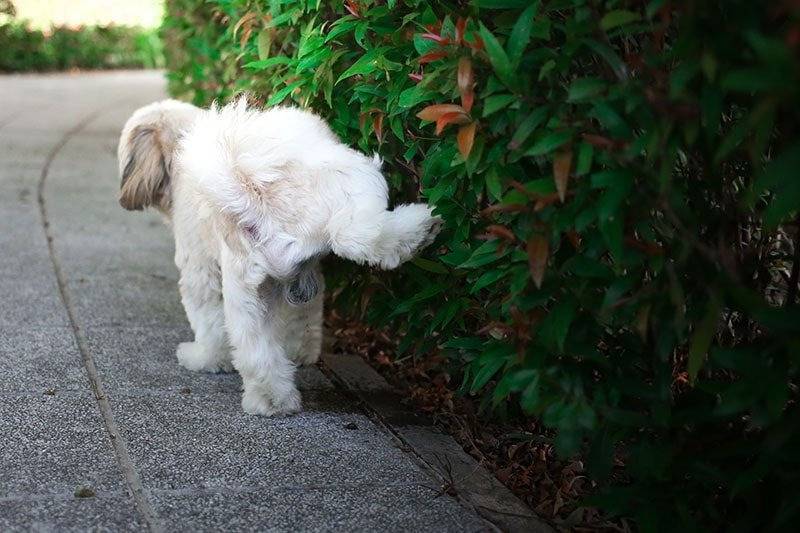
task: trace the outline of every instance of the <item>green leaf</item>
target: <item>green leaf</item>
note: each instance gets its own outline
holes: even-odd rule
[[[297,88],[303,84],[303,80],[299,80],[292,83],[271,95],[268,101],[268,105],[271,106],[280,103],[288,96]]]
[[[501,179],[498,171],[496,167],[492,167],[486,174],[486,181],[485,181],[487,190],[492,198],[496,200],[501,200],[503,191]]]
[[[265,28],[278,27],[291,20],[295,16],[296,12],[294,10],[290,10],[286,12],[271,19],[265,26]]]
[[[435,273],[446,274],[450,272],[446,267],[439,263],[426,259],[419,257],[417,257],[411,260],[411,264],[412,264],[423,270]]]
[[[507,85],[511,82],[513,67],[505,51],[496,38],[481,22],[479,31],[482,39],[483,39],[488,56],[496,74],[501,81]]]
[[[543,123],[547,117],[549,110],[549,106],[543,105],[534,110],[522,121],[513,135],[509,147],[512,149],[517,149],[524,143],[537,127]]]
[[[585,39],[585,44],[596,53],[601,56],[612,69],[619,80],[624,80],[628,79],[629,75],[628,67],[612,47],[607,44],[591,39]]]
[[[572,137],[572,131],[559,131],[547,134],[539,140],[529,149],[524,154],[528,156],[538,156],[550,153],[570,141]]]
[[[509,356],[513,353],[513,347],[503,344],[499,344],[488,348],[473,364],[479,368],[474,377],[470,388],[471,392],[476,392],[485,386],[489,381],[508,361]]]
[[[538,2],[529,6],[519,17],[512,30],[506,47],[509,59],[513,66],[518,67],[525,49],[529,42],[534,17],[538,8]]]
[[[398,106],[401,108],[412,108],[423,102],[431,100],[439,95],[438,92],[428,89],[420,85],[415,85],[405,90],[400,93],[398,100]]]
[[[508,270],[491,270],[481,275],[470,289],[470,294],[474,294],[498,281],[510,273]]]
[[[576,315],[577,309],[576,303],[570,299],[560,303],[550,310],[542,321],[540,325],[539,333],[545,342],[557,348],[559,352],[563,352],[565,341],[571,324]]]
[[[601,79],[593,77],[586,77],[577,79],[571,83],[568,93],[568,101],[573,102],[585,100],[594,97],[605,90],[606,86],[606,82]]]
[[[486,117],[502,109],[518,99],[516,96],[509,94],[501,94],[499,95],[494,95],[489,97],[484,100],[483,113],[483,117]]]
[[[754,182],[747,198],[750,205],[754,204],[756,199],[770,192],[770,202],[763,216],[764,221],[769,228],[774,228],[789,216],[800,209],[800,180],[797,176],[797,172],[800,167],[800,141],[788,148],[767,166],[761,174]]]
[[[575,171],[575,176],[582,176],[590,172],[592,164],[594,152],[594,147],[590,144],[585,142],[581,142],[578,149],[578,156]]]
[[[626,10],[614,10],[603,16],[600,22],[601,28],[605,31],[637,21],[640,19],[640,14]]]
[[[390,47],[380,47],[368,51],[364,54],[352,65],[340,75],[336,82],[337,84],[341,81],[352,76],[369,74],[381,69],[381,60],[383,55]]]
[[[293,62],[293,59],[285,56],[274,56],[269,58],[261,60],[250,62],[244,65],[244,69],[245,68],[260,70],[268,68],[272,66],[289,64]]]
[[[468,259],[459,265],[459,268],[475,268],[489,264],[499,259],[501,255],[497,254],[498,242],[497,240],[491,240],[484,243],[473,252]],[[503,255],[509,252],[505,251]]]
[[[777,71],[767,68],[742,68],[744,69],[734,70],[724,77],[721,84],[723,88],[731,91],[752,93],[763,92],[785,89],[791,90],[792,77],[786,76],[784,72]]]

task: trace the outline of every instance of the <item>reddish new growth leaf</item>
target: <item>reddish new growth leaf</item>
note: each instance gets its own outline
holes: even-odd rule
[[[549,253],[549,241],[544,235],[536,234],[527,242],[527,254],[528,254],[531,276],[537,288],[541,288],[547,264]]]
[[[573,154],[571,150],[567,150],[559,153],[555,156],[553,163],[553,168],[554,180],[560,201],[563,203],[566,195],[567,188],[572,161]]]
[[[579,250],[581,245],[581,238],[579,234],[574,230],[570,230],[566,232],[567,238],[575,250]]]
[[[584,133],[582,137],[586,142],[598,148],[609,150],[621,149],[625,147],[625,142],[614,140],[600,135]]]
[[[439,51],[435,52],[432,52],[425,54],[419,58],[419,63],[424,64],[432,62],[446,57],[447,53],[443,51]]]
[[[644,253],[649,256],[656,256],[663,255],[664,251],[659,245],[648,242],[643,242],[632,236],[626,236],[624,239],[624,243],[628,246]]]
[[[450,40],[437,34],[428,32],[428,33],[421,34],[421,38],[434,41],[442,45],[446,45],[450,43]]]
[[[360,18],[360,7],[356,1],[352,0],[345,0],[344,6],[347,11],[356,18]]]
[[[477,123],[473,121],[472,123],[462,126],[457,135],[457,142],[459,151],[465,160],[468,158],[473,146]]]
[[[515,203],[513,204],[497,204],[490,206],[486,208],[481,211],[481,216],[486,217],[494,213],[501,213],[522,212],[528,209],[527,205]]]
[[[464,41],[464,36],[466,28],[467,23],[467,19],[463,17],[459,17],[456,24],[455,29],[455,39],[457,44],[461,45]]]
[[[461,97],[462,105],[467,112],[471,111],[474,100],[474,93],[473,89],[474,83],[474,76],[471,59],[465,56],[459,60],[457,75],[457,82]]]
[[[461,112],[456,112],[452,113],[446,113],[440,116],[436,121],[436,127],[435,131],[436,135],[440,135],[443,130],[450,124],[464,124],[470,121],[469,116]]]
[[[373,116],[373,128],[377,138],[379,144],[382,143],[383,133],[382,127],[383,127],[384,114],[379,112]]]
[[[481,37],[477,35],[473,34],[474,42],[470,42],[466,40],[464,42],[466,45],[475,50],[483,50],[485,47],[484,43]]]
[[[493,224],[486,227],[487,233],[498,238],[508,241],[512,243],[515,242],[516,238],[512,231],[505,226]]]
[[[411,80],[417,83],[423,80],[423,75],[420,73],[409,73],[408,76]]]
[[[551,205],[555,203],[559,198],[558,192],[545,195],[541,195],[537,197],[534,207],[534,211],[538,212]]]
[[[430,121],[436,121],[443,115],[449,113],[460,113],[466,116],[467,114],[465,110],[461,106],[454,104],[435,104],[426,107],[416,114],[417,117],[423,120]]]

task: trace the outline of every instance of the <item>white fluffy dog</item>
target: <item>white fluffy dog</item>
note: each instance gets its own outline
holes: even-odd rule
[[[323,283],[317,262],[329,251],[343,258],[388,269],[395,268],[433,240],[441,224],[425,204],[402,205],[391,211],[387,209],[388,186],[380,171],[380,163],[342,144],[318,116],[296,108],[275,108],[265,111],[249,110],[243,98],[225,107],[206,110],[170,99],[137,110],[123,128],[118,150],[121,178],[120,205],[132,211],[154,206],[172,223],[176,246],[175,261],[180,271],[180,295],[195,336],[195,341],[179,344],[177,360],[189,370],[212,372],[238,370],[243,380],[242,408],[249,414],[282,415],[300,411],[301,402],[294,378],[296,364],[315,364],[321,351]]]

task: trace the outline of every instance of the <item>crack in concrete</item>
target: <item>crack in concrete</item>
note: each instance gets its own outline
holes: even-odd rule
[[[52,163],[70,139],[80,132],[104,112],[117,106],[120,102],[115,102],[88,115],[67,132],[52,149],[45,160],[37,187],[37,196],[42,226],[46,237],[48,250],[62,301],[93,392],[97,401],[119,465],[134,501],[137,510],[149,530],[160,533],[165,530],[148,497],[138,472],[135,467],[128,451],[128,447],[114,418],[110,403],[101,383],[96,366],[84,334],[78,322],[75,310],[72,304],[64,273],[56,253],[44,193],[45,185]]]

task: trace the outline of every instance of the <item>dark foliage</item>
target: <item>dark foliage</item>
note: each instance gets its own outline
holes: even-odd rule
[[[399,349],[422,357],[435,353],[459,371],[462,392],[481,396],[483,410],[496,416],[531,415],[558,432],[554,442],[562,454],[582,453],[601,488],[594,501],[610,512],[634,517],[642,530],[784,530],[799,519],[800,421],[797,384],[800,343],[798,219],[800,150],[800,14],[797,2],[709,1],[494,0],[452,1],[171,0],[165,28],[172,93],[203,104],[248,90],[262,104],[292,103],[313,108],[328,119],[343,140],[383,156],[396,200],[427,199],[447,223],[436,249],[393,276],[338,266],[340,281],[333,280],[336,307],[392,327],[402,339]]]

